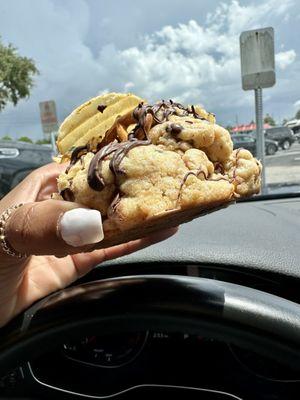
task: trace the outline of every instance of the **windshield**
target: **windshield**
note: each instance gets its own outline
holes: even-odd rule
[[[186,104],[198,104],[216,115],[217,123],[227,128],[232,135],[234,146],[246,148],[260,159],[261,153],[257,150],[255,101],[254,90],[242,90],[240,39],[241,33],[249,30],[272,27],[274,31],[276,84],[262,90],[262,109],[264,137],[264,154],[262,158],[266,176],[264,194],[300,193],[300,66],[299,59],[300,45],[296,31],[299,24],[300,3],[295,1],[262,0],[158,1],[147,2],[124,0],[117,3],[101,0],[60,1],[56,0],[26,1],[11,0],[0,3],[0,198],[34,169],[51,161],[55,150],[55,139],[60,125],[75,107],[98,94],[108,92],[131,92],[150,101],[170,99]]]

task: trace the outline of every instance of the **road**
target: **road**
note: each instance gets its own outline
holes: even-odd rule
[[[288,186],[292,185],[296,187],[296,189],[299,184],[298,191],[300,190],[300,143],[296,143],[291,146],[289,150],[280,150],[273,156],[265,156],[265,162],[266,176],[267,184],[271,186],[276,186],[281,185]]]

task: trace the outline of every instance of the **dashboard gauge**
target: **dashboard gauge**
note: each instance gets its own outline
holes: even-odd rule
[[[70,342],[63,345],[63,352],[68,358],[78,362],[105,368],[116,368],[121,367],[133,361],[140,353],[146,344],[148,336],[148,332],[144,332],[142,333],[131,333],[117,334],[106,336],[87,336],[78,342]]]

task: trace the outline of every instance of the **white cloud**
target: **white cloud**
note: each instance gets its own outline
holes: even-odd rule
[[[230,2],[221,2],[215,11],[207,16],[207,23],[211,24],[219,30],[220,28],[227,30],[229,34],[239,35],[243,30],[256,29],[262,24],[268,27],[268,23],[278,17],[286,16],[288,11],[295,2],[292,0],[286,0],[280,4],[278,4],[278,0],[272,0],[262,1],[258,3],[251,2],[247,5],[243,6],[237,0],[233,0]]]
[[[133,89],[135,85],[133,82],[126,82],[124,85],[124,89],[125,93],[126,91],[133,90]]]
[[[299,108],[300,106],[300,99],[295,102],[293,103],[295,104],[293,104],[295,108]]]
[[[283,70],[287,68],[288,66],[294,62],[296,57],[296,53],[295,50],[292,49],[284,52],[280,52],[276,54],[276,63],[279,68]]]
[[[185,24],[179,24],[175,26],[166,26],[154,33],[144,37],[143,46],[130,48],[120,51],[115,48],[108,52],[102,52],[99,57],[102,66],[107,70],[111,70],[111,60],[121,67],[122,73],[134,86],[135,91],[145,97],[154,100],[161,98],[173,97],[178,100],[192,102],[202,102],[209,108],[214,108],[216,104],[221,108],[226,109],[230,108],[233,104],[242,106],[249,103],[249,96],[241,96],[240,85],[239,35],[241,31],[267,24],[270,17],[284,15],[292,2],[288,1],[281,7],[275,7],[277,1],[270,0],[259,5],[241,6],[236,0],[229,3],[221,3],[214,13],[207,16],[207,23],[202,26],[196,21],[192,20]],[[280,69],[285,69],[294,62],[296,54],[294,49],[278,53],[276,57],[277,64]]]

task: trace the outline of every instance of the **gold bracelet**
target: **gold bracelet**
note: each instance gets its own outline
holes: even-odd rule
[[[28,256],[24,253],[21,253],[16,251],[10,244],[7,239],[5,233],[5,227],[8,220],[12,214],[17,208],[21,207],[25,203],[21,203],[10,207],[3,212],[0,217],[0,244],[3,251],[7,254],[13,257],[21,258],[25,258]]]

